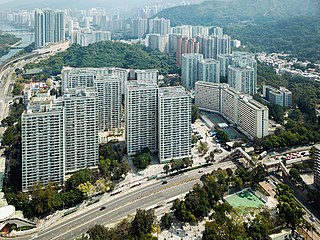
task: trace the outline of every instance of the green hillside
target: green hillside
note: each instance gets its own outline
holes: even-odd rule
[[[319,62],[320,60],[320,17],[313,17],[309,18],[303,17],[292,18],[281,20],[276,22],[261,24],[256,24],[243,27],[230,27],[226,29],[227,33],[236,38],[241,39],[243,45],[247,45],[248,49],[252,51],[281,52],[291,53],[292,56],[303,60],[307,60],[315,62]]]
[[[26,68],[43,68],[46,75],[56,75],[60,73],[63,66],[80,67],[114,67],[138,69],[149,69],[156,68],[162,73],[172,73],[177,71],[174,57],[158,51],[152,51],[141,45],[131,45],[118,42],[107,41],[103,42],[98,42],[82,48],[80,45],[74,44],[67,50],[40,62],[41,63],[27,65]]]
[[[303,1],[303,6],[301,0],[213,0],[209,1],[206,1],[200,4],[186,6],[182,6],[166,9],[156,16],[171,19],[173,25],[181,25],[185,24],[200,25],[213,25],[226,26],[230,24],[246,24],[249,22],[267,22],[283,18],[298,16],[317,16],[320,11],[320,2],[317,0],[307,0]]]

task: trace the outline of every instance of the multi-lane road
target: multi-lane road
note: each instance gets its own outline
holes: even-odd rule
[[[218,163],[214,165],[203,169],[203,172],[199,173],[197,169],[177,176],[166,179],[168,183],[163,185],[161,180],[152,180],[152,182],[145,186],[141,186],[135,190],[125,192],[115,196],[111,196],[104,202],[97,203],[68,216],[64,217],[50,226],[45,228],[39,229],[38,233],[31,236],[17,238],[20,239],[32,239],[41,240],[74,239],[80,236],[96,224],[106,225],[117,222],[124,218],[130,214],[134,214],[137,208],[144,209],[162,203],[166,204],[168,200],[186,193],[191,190],[193,185],[200,182],[200,176],[215,169],[221,168],[223,169],[237,167],[231,162],[226,162],[222,163]],[[100,210],[103,205],[106,209]]]

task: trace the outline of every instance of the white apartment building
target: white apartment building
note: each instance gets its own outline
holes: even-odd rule
[[[232,87],[236,89],[241,92],[249,94],[255,94],[257,91],[257,79],[255,76],[255,69],[251,67],[247,66],[248,67],[241,67],[229,66],[228,69],[228,84]]]
[[[168,35],[152,34],[148,34],[146,44],[147,42],[147,47],[148,47],[153,50],[157,50],[161,52],[168,52],[169,42],[169,40]]]
[[[98,120],[98,109],[95,90],[94,88],[89,89],[83,88],[78,88],[74,89],[70,89],[63,97],[65,112],[64,110],[65,136],[65,168],[66,172],[73,172],[85,168],[97,166],[99,160],[98,127],[99,129]]]
[[[182,85],[189,89],[193,89],[195,85],[195,82],[199,80],[199,63],[203,60],[203,56],[202,54],[192,53],[184,53],[186,54],[182,54],[182,62],[181,75]]]
[[[144,18],[135,18],[137,19],[132,19],[131,24],[131,34],[133,37],[142,38],[146,35],[148,28],[148,20]]]
[[[249,95],[244,95],[227,84],[216,84],[197,81],[195,89],[195,102],[198,107],[203,110],[219,113],[229,121],[234,124],[247,136],[252,140],[254,137],[261,138],[268,135],[268,107],[265,106],[256,101]]]
[[[222,89],[228,89],[230,85],[226,84],[219,84],[209,83],[201,81],[197,81],[195,85],[195,103],[199,108],[199,109],[207,111],[220,113],[222,108],[222,104],[221,99],[220,97],[222,93]]]
[[[133,70],[135,75],[135,80],[147,82],[151,83],[158,84],[159,75],[159,71],[156,69],[150,69],[146,70]]]
[[[46,186],[49,182],[55,182],[62,186],[64,180],[65,168],[64,162],[65,156],[64,121],[64,110],[62,102],[54,102],[54,97],[48,97],[44,98],[36,98],[32,100],[27,109],[22,115],[21,133],[22,155],[22,191],[29,191],[34,184],[41,183]]]
[[[65,41],[65,19],[64,12],[60,11],[55,11],[48,9],[43,11],[36,8],[35,13],[35,46],[36,48],[40,48],[44,47],[47,43],[61,42]]]
[[[99,116],[99,126],[100,130],[105,131],[112,131],[121,128],[121,103],[122,99],[121,92],[121,82],[119,78],[112,75],[105,75],[96,78],[94,82],[97,95],[97,99]]]
[[[81,68],[63,67],[61,74],[62,74],[62,84],[61,89],[63,94],[67,89],[70,89],[82,86],[91,87],[95,86],[94,85],[94,80],[96,76],[96,70],[93,68]]]
[[[80,86],[93,87],[96,79],[106,76],[116,77],[120,79],[120,84],[121,94],[125,94],[125,86],[128,81],[133,80],[138,80],[150,82],[158,84],[159,75],[159,71],[156,69],[148,69],[144,70],[134,69],[130,70],[130,69],[117,68],[113,67],[95,68],[80,68],[64,67],[62,70],[62,93],[65,89],[78,87]]]
[[[212,59],[205,59],[202,61],[200,61],[199,72],[199,78],[201,81],[215,83],[220,83],[220,65],[219,61]]]
[[[237,127],[243,132],[247,135],[253,137],[261,138],[268,135],[268,121],[269,123],[268,107],[254,100],[253,100],[251,96],[241,96],[236,100],[238,100],[237,123]]]
[[[238,111],[239,110],[237,107],[237,99],[240,93],[236,90],[236,89],[228,87],[230,88],[226,88],[222,91],[221,92],[221,97],[220,95],[221,101],[221,115],[223,116],[229,121],[233,123],[237,123]]]
[[[314,145],[315,150],[314,165],[314,183],[319,189],[320,187],[320,145],[318,144],[319,145]]]
[[[126,87],[125,102],[125,114],[126,136],[127,152],[128,156],[134,156],[136,153],[144,148],[149,148],[151,152],[157,152],[157,147],[158,134],[157,130],[158,118],[158,86],[155,84],[150,84],[143,82],[137,81],[133,81],[128,83]]]
[[[158,150],[160,163],[169,162],[174,159],[181,159],[187,157],[191,157],[191,99],[183,87],[167,87],[163,88],[159,88],[158,111],[159,109],[158,130]]]
[[[168,35],[170,32],[171,34],[171,21],[168,19],[160,18],[156,17],[152,19],[149,19],[148,22],[148,32],[149,34],[153,34]]]

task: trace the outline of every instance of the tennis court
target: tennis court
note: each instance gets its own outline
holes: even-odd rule
[[[236,208],[245,207],[254,208],[258,208],[266,204],[253,193],[248,189],[237,193],[236,194],[225,197],[225,199],[232,207]]]

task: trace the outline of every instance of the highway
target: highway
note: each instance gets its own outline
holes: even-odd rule
[[[124,218],[130,214],[134,214],[137,208],[144,209],[157,204],[165,202],[169,199],[186,193],[191,190],[193,185],[200,182],[200,176],[215,169],[221,168],[225,169],[229,167],[233,168],[237,167],[231,162],[226,162],[222,163],[218,163],[211,167],[204,168],[202,173],[199,173],[197,169],[174,177],[169,177],[166,179],[168,183],[163,185],[161,180],[153,180],[148,186],[142,186],[131,192],[125,192],[118,195],[112,196],[105,203],[99,202],[75,213],[67,216],[56,222],[51,226],[39,230],[37,234],[33,236],[20,237],[16,239],[35,239],[39,240],[58,239],[73,239],[80,236],[96,224],[106,225],[117,222]],[[105,210],[100,210],[101,206],[105,206]]]

